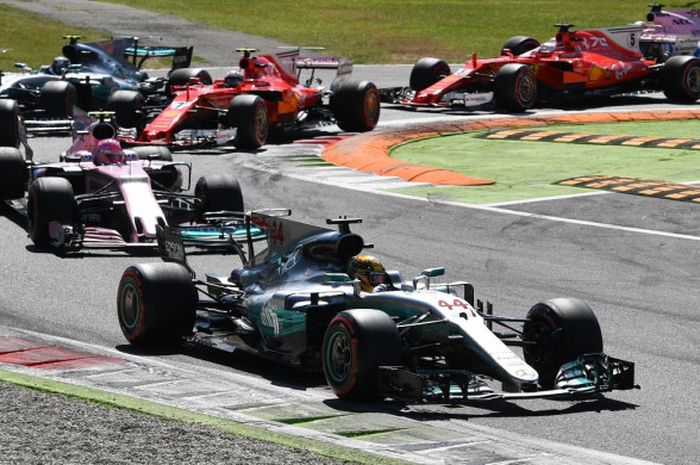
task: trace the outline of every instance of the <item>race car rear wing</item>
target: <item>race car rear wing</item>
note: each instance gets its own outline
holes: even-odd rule
[[[275,53],[276,57],[285,70],[292,75],[296,74],[299,79],[302,71],[308,69],[314,71],[318,69],[337,69],[336,77],[341,78],[348,77],[352,74],[353,62],[351,59],[317,54],[303,57],[301,55],[302,50],[314,52],[324,50],[324,47],[284,47],[285,51]]]
[[[150,58],[154,58],[173,57],[171,70],[190,67],[193,53],[193,46],[174,47],[162,46],[138,46],[138,38],[135,37],[134,46],[126,48],[124,52],[124,56],[132,59],[133,65],[140,69],[145,61]]]

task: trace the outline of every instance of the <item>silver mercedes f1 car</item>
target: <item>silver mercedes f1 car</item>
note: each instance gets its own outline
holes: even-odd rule
[[[350,225],[362,220],[342,218],[326,221],[338,230],[305,224],[288,219],[289,210],[269,210],[236,214],[246,226],[246,240],[232,239],[244,264],[226,276],[207,275],[202,279],[189,267],[178,228],[160,228],[158,241],[165,262],[133,265],[124,272],[118,287],[117,312],[123,334],[136,347],[158,347],[176,344],[185,340],[225,350],[245,350],[301,369],[323,369],[328,384],[339,398],[356,401],[370,401],[387,397],[410,402],[467,402],[481,400],[571,396],[634,388],[634,363],[605,355],[600,327],[589,305],[575,298],[556,298],[534,305],[523,318],[493,315],[493,305],[474,300],[474,288],[467,282],[436,283],[444,268],[429,268],[410,281],[404,281],[399,272],[386,272],[390,283],[380,292],[363,292],[358,281],[346,274],[349,260],[367,247],[362,237],[350,231]],[[522,348],[523,358],[512,350],[513,346]]]

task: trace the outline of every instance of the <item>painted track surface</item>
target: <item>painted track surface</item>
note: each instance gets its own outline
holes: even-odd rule
[[[697,306],[699,290],[698,211],[694,205],[617,195],[602,195],[514,205],[503,208],[465,208],[440,202],[369,195],[360,191],[301,181],[276,165],[275,149],[256,155],[232,152],[221,155],[180,155],[181,159],[194,162],[195,176],[218,171],[234,172],[240,177],[248,207],[285,206],[294,209],[296,218],[320,224],[324,218],[345,214],[365,217],[365,223],[356,229],[377,245],[376,252],[390,268],[400,268],[409,276],[430,265],[446,265],[450,278],[466,278],[476,285],[478,294],[512,316],[521,316],[537,301],[561,294],[584,298],[595,309],[602,327],[608,353],[635,361],[642,390],[612,394],[603,399],[580,403],[544,401],[481,405],[458,408],[415,406],[406,409],[380,405],[370,407],[431,424],[483,426],[643,459],[676,464],[698,462],[700,451],[696,434],[698,395],[695,379],[700,362]],[[130,264],[155,258],[86,256],[66,260],[33,248],[21,226],[22,218],[3,207],[0,225],[3,240],[0,267],[0,325],[21,327],[107,347],[125,348],[114,310],[115,286],[123,269]],[[247,357],[222,357],[194,352],[184,355],[170,354],[152,358],[223,373],[250,376],[293,393],[328,393],[318,382]],[[390,109],[382,115],[382,125],[465,119],[459,112],[408,112]],[[228,272],[232,266],[231,258],[194,257],[197,270]],[[56,159],[56,147],[64,148],[67,141],[55,138],[32,141],[41,157]],[[641,101],[653,109],[673,107],[653,99]],[[603,228],[601,224],[627,228]]]
[[[391,149],[401,144],[421,139],[484,130],[494,130],[564,124],[609,123],[632,121],[666,121],[696,119],[700,114],[700,110],[683,110],[661,111],[636,111],[581,113],[558,115],[541,115],[522,117],[481,120],[451,121],[416,124],[382,130],[377,130],[355,136],[327,146],[323,149],[322,158],[334,164],[381,175],[397,176],[408,181],[427,182],[437,185],[472,186],[494,184],[493,180],[475,178],[460,172],[404,162],[395,159],[390,156]]]

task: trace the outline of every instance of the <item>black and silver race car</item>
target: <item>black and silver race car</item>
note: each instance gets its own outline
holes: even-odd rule
[[[443,402],[569,396],[635,388],[633,363],[605,355],[600,327],[589,305],[575,298],[556,298],[534,305],[523,319],[493,315],[491,303],[474,302],[474,288],[467,282],[435,284],[434,279],[444,273],[444,268],[431,268],[406,283],[397,272],[386,272],[392,282],[383,292],[362,292],[359,282],[346,275],[348,261],[366,247],[362,237],[350,231],[350,225],[362,220],[345,218],[326,221],[339,227],[337,230],[291,221],[287,209],[243,213],[247,238],[237,250],[244,264],[226,276],[198,277],[188,266],[181,237],[175,227],[159,230],[159,244],[165,263],[138,264],[125,270],[118,287],[117,312],[123,334],[136,347],[170,346],[186,340],[225,350],[243,349],[290,366],[311,370],[323,368],[327,382],[338,397],[359,402],[389,397],[406,401]],[[510,348],[514,346],[523,348],[524,361]],[[266,243],[268,248],[256,251],[254,246]]]
[[[79,42],[80,36],[71,35],[63,37],[70,42],[62,47],[62,56],[56,57],[51,65],[46,65],[35,71],[23,63],[16,63],[17,73],[0,73],[0,99],[12,99],[18,102],[28,129],[38,131],[70,131],[70,118],[78,111],[105,110],[115,105],[110,98],[117,90],[129,90],[138,92],[145,107],[163,109],[172,99],[169,86],[187,83],[193,73],[202,80],[211,82],[211,78],[206,71],[188,68],[192,58],[193,47],[150,45],[136,37],[129,37],[86,43]],[[172,66],[168,76],[151,78],[141,68],[145,60],[152,58],[172,59]]]

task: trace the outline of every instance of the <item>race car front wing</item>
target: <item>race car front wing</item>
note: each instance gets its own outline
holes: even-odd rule
[[[465,403],[475,401],[528,399],[570,396],[639,388],[634,382],[634,363],[610,357],[604,353],[583,355],[561,367],[556,378],[554,389],[517,392],[498,392],[492,389],[487,382],[491,378],[465,370],[448,368],[414,369],[398,366],[379,366],[379,392],[385,396],[404,401],[434,403]]]

